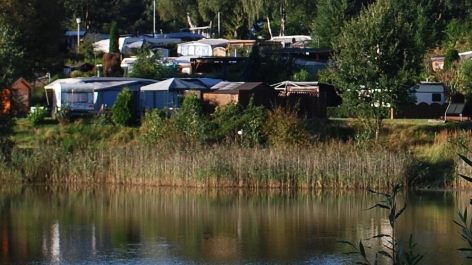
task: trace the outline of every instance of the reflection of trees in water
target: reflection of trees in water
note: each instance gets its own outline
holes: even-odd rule
[[[388,223],[383,212],[376,210],[364,211],[378,202],[378,197],[369,193],[352,191],[337,192],[331,191],[308,191],[290,192],[259,190],[252,192],[239,189],[212,190],[200,189],[166,189],[110,187],[27,186],[20,188],[0,188],[0,206],[8,199],[12,200],[11,218],[8,222],[13,240],[11,250],[28,244],[23,257],[44,257],[41,240],[46,237],[49,246],[53,245],[52,227],[57,223],[57,232],[60,236],[60,251],[58,257],[65,257],[70,261],[97,257],[97,253],[113,254],[117,258],[127,259],[148,258],[154,259],[177,258],[210,262],[240,262],[247,259],[280,261],[343,252],[336,240],[349,240],[353,242],[381,233],[387,233]],[[432,245],[450,241],[450,246],[457,245],[453,238],[445,236],[439,241],[436,234],[412,229],[412,224],[432,230],[439,229],[451,234],[456,232],[450,215],[436,221],[429,222],[435,215],[454,210],[450,205],[450,199],[458,196],[469,197],[456,194],[431,196],[423,200],[421,195],[409,195],[399,200],[407,200],[408,209],[397,225],[399,235],[413,233],[416,239],[421,239],[420,248],[425,244],[423,238],[433,241],[426,243]],[[75,253],[70,249],[82,249],[81,253]],[[372,246],[376,246],[377,242],[371,241]],[[49,254],[51,259],[56,255]]]

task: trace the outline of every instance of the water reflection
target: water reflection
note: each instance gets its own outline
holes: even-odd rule
[[[353,264],[357,258],[341,254],[352,249],[337,243],[338,240],[358,241],[380,233],[391,233],[385,212],[380,209],[365,211],[382,198],[374,194],[363,192],[317,192],[309,191],[295,192],[224,190],[164,189],[44,186],[2,186],[0,190],[0,236],[1,240],[0,263],[68,264],[88,263],[141,264]],[[400,203],[406,202],[408,206],[404,216],[400,217],[397,228],[398,236],[407,239],[412,232],[418,244],[417,251],[426,253],[424,264],[466,264],[466,258],[456,250],[465,246],[459,235],[459,230],[452,220],[456,218],[457,209],[464,209],[468,204],[468,192],[422,192],[408,194],[400,198]],[[374,248],[379,247],[380,241],[370,240],[364,243]]]

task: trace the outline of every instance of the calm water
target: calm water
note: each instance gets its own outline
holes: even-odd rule
[[[357,258],[342,253],[352,250],[347,246],[336,242],[342,240],[356,242],[380,233],[391,233],[384,210],[364,210],[384,199],[378,195],[362,192],[308,192],[286,193],[261,191],[249,192],[234,190],[213,191],[186,189],[99,188],[95,187],[81,188],[37,186],[0,186],[0,263],[7,264],[249,264],[354,264]],[[467,207],[472,192],[437,192],[404,193],[400,199],[401,203],[406,202],[409,207],[397,221],[398,236],[407,240],[411,232],[418,243],[416,251],[426,255],[421,264],[468,264],[464,254],[459,252],[458,248],[467,246],[460,236],[460,230],[453,220],[457,220],[457,210]],[[379,241],[370,240],[363,242],[375,248],[379,246]]]

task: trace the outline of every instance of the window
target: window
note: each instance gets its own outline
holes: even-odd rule
[[[432,101],[435,102],[441,102],[441,100],[442,98],[440,93],[432,93]]]
[[[88,101],[88,94],[86,93],[74,93],[70,92],[72,93],[63,93],[62,96],[62,102],[65,103],[87,103]]]

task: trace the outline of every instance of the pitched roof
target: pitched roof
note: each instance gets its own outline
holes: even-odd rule
[[[207,87],[190,82],[188,82],[178,78],[169,78],[169,79],[141,87],[141,91],[156,91],[177,90],[199,89],[206,89]]]

